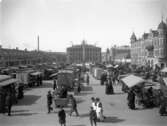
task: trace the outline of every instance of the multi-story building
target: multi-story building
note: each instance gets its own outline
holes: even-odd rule
[[[110,55],[109,53],[111,60],[110,58],[111,62],[120,62],[118,63],[125,62],[129,62],[130,60],[130,46],[125,45],[123,46],[115,46],[110,49]]]
[[[133,33],[130,39],[131,39],[131,56],[132,64],[139,65],[148,65],[154,67],[155,65],[156,64],[162,66],[167,65],[167,23],[166,23],[162,20],[159,25],[158,24],[157,30],[150,30],[150,32],[148,33],[144,33],[141,38],[137,39],[135,33]]]
[[[106,51],[107,52],[102,52],[102,63],[106,63],[107,64],[111,62],[111,60],[110,51],[108,47]]]
[[[101,62],[101,48],[99,47],[93,46],[95,45],[86,44],[86,41],[84,40],[83,39],[82,44],[78,45],[74,45],[70,47],[67,48],[67,58],[69,63],[83,63],[88,62],[97,63]]]
[[[66,62],[66,54],[64,53],[50,52],[38,51],[34,51],[20,50],[16,48],[17,49],[10,49],[2,48],[1,46],[0,51],[0,67],[12,66],[23,65],[32,64],[48,62],[64,62],[62,63]]]

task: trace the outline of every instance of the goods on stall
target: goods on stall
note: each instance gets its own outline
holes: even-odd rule
[[[58,87],[64,86],[68,88],[68,89],[72,89],[74,85],[74,78],[75,80],[74,76],[73,71],[69,70],[61,70],[58,72],[57,79],[57,83]]]
[[[54,101],[55,107],[59,107],[62,106],[67,107],[69,102],[68,98],[54,98]]]
[[[142,78],[132,75],[129,76],[122,79],[123,84],[124,82],[122,90],[128,92],[130,88],[131,89],[135,92],[136,99],[138,106],[141,106],[146,108],[155,107],[160,105],[160,96],[161,98],[160,90],[160,86],[161,88],[160,84],[155,82],[143,80]]]
[[[34,86],[36,83],[37,86],[42,85],[42,78],[43,80],[42,72],[37,71],[35,72],[34,72],[30,74],[31,78],[32,82],[33,80]]]

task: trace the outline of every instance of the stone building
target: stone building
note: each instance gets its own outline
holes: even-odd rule
[[[65,63],[66,61],[66,54],[64,53],[50,52],[38,51],[34,51],[20,50],[16,48],[17,49],[10,49],[2,48],[1,46],[0,51],[0,67],[12,66],[25,65],[32,64],[51,62],[61,62]]]
[[[166,66],[167,64],[167,23],[166,23],[162,20],[159,25],[158,24],[157,30],[150,30],[150,32],[148,33],[144,33],[141,38],[138,38],[137,40],[135,33],[133,33],[130,39],[131,39],[131,56],[132,64],[139,65],[148,65],[152,67],[156,66],[154,65],[156,64],[160,66]]]
[[[115,62],[120,63],[130,62],[130,46],[125,45],[123,46],[115,46],[110,49],[110,57],[111,59],[110,58],[111,62]]]
[[[101,48],[99,47],[97,47],[93,45],[87,44],[85,40],[84,41],[83,39],[82,44],[78,45],[74,45],[70,47],[68,47],[66,51],[67,51],[67,57],[68,63],[83,63],[88,62],[97,63],[101,62]]]

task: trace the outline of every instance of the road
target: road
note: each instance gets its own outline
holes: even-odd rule
[[[75,114],[71,117],[67,115],[67,126],[90,126],[88,112],[89,114],[89,110],[91,103],[91,97],[98,97],[100,98],[104,108],[104,114],[106,118],[104,122],[98,122],[98,126],[166,126],[167,124],[167,117],[163,116],[163,117],[159,116],[158,109],[159,108],[150,109],[136,110],[132,110],[128,109],[126,97],[127,97],[127,94],[125,94],[120,90],[120,86],[114,86],[115,94],[113,95],[105,95],[105,88],[104,86],[100,86],[100,82],[92,77],[90,77],[90,86],[86,88],[84,92],[83,90],[79,96],[75,96],[77,100],[78,104],[78,109],[80,116],[76,118]],[[34,88],[25,90],[25,95],[24,99],[20,100],[18,104],[13,106],[12,109],[12,115],[13,116],[9,117],[6,115],[0,114],[0,126],[57,126],[59,125],[58,121],[57,112],[60,109],[56,109],[55,112],[50,113],[52,114],[47,114],[46,99],[46,95],[48,90],[52,90],[52,83],[49,81],[45,81],[44,85],[41,87]],[[69,108],[68,108],[64,110],[68,113],[69,112]]]

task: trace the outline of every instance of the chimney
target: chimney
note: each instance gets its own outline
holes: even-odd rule
[[[39,34],[37,37],[37,50],[39,53]]]

